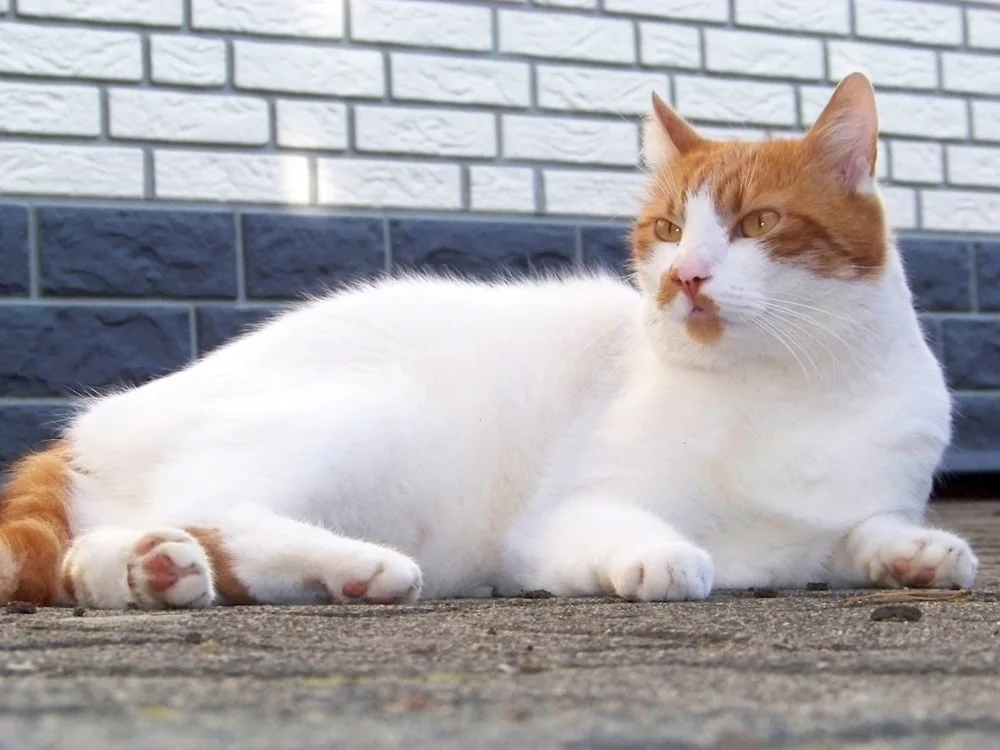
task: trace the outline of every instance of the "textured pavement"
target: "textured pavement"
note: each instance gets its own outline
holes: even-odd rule
[[[876,604],[853,601],[842,592],[722,592],[703,603],[637,604],[618,601],[535,599],[436,602],[397,607],[230,608],[196,613],[105,613],[52,609],[29,614],[0,614],[0,748],[307,748],[328,747],[541,748],[806,747],[997,748],[1000,728],[1000,503],[948,503],[940,506],[944,524],[971,537],[984,565],[975,593],[955,601],[918,603],[919,621],[873,621]]]

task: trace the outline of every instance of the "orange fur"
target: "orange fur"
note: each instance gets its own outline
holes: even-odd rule
[[[60,561],[70,542],[71,536],[67,503],[70,491],[69,456],[65,444],[57,443],[47,450],[26,457],[15,466],[12,479],[0,498],[0,549],[4,553],[0,559],[0,602],[23,601],[44,605],[56,603],[64,587],[59,574]]]
[[[211,565],[217,592],[228,604],[251,604],[255,603],[246,586],[238,577],[235,572],[231,554],[225,544],[225,540],[218,529],[199,527],[188,527],[184,530],[193,536],[201,545],[205,551]]]

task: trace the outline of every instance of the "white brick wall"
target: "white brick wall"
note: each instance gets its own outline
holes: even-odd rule
[[[1000,0],[375,0],[19,0],[12,14],[8,0],[0,0],[0,190],[11,195],[412,210],[625,219],[633,211],[644,181],[637,169],[638,121],[656,89],[710,137],[789,137],[809,128],[841,76],[860,68],[877,83],[881,131],[879,172],[894,227],[932,231],[1000,231]]]
[[[0,83],[0,133],[81,136],[96,136],[100,134],[99,90],[93,86],[57,85],[26,83]]]

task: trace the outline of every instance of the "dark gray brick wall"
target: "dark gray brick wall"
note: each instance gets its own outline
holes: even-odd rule
[[[74,395],[143,382],[180,367],[272,316],[289,303],[357,279],[404,269],[454,273],[479,278],[557,271],[580,266],[605,267],[627,274],[627,226],[623,223],[585,224],[547,219],[507,221],[470,219],[324,215],[253,211],[0,204],[0,466],[56,433]],[[905,235],[900,243],[926,336],[943,363],[956,400],[955,442],[947,466],[958,471],[1000,468],[1000,239]]]

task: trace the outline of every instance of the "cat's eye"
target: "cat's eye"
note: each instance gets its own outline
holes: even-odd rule
[[[682,231],[680,227],[674,223],[666,219],[660,218],[655,221],[654,226],[654,235],[661,241],[671,243],[676,243],[680,242],[682,235]]]
[[[758,210],[747,214],[739,223],[739,231],[742,236],[748,238],[757,238],[771,231],[779,223],[780,217],[778,213],[772,210]]]

